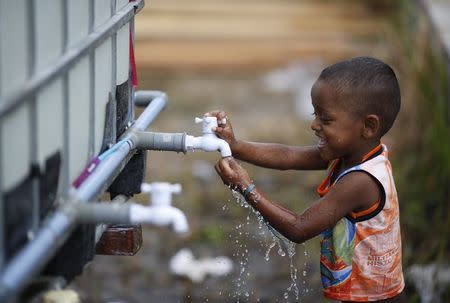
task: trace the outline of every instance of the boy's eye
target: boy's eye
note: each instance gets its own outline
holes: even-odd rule
[[[318,114],[315,112],[313,112],[312,115],[313,116],[317,118],[324,124],[328,124],[333,120],[327,116],[323,114]]]
[[[323,118],[321,120],[323,124],[329,124],[333,121],[331,119]]]

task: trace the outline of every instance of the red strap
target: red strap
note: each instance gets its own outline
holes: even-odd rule
[[[130,33],[130,63],[132,76],[132,80],[133,88],[136,89],[138,84],[137,77],[136,67],[134,53],[134,49],[132,35],[131,30]]]

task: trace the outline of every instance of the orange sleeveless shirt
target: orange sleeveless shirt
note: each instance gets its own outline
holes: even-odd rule
[[[326,230],[322,233],[320,266],[322,283],[324,288],[324,295],[331,299],[343,301],[368,302],[390,298],[400,293],[404,287],[401,259],[401,243],[398,200],[390,163],[387,157],[387,150],[384,145],[380,145],[364,157],[362,163],[341,173],[334,182],[329,181],[340,160],[336,160],[331,166],[328,175],[318,187],[317,191],[321,196],[325,195],[334,184],[347,174],[356,171],[365,172],[374,178],[380,187],[382,198],[367,210],[357,213],[351,213],[338,221],[334,227]]]

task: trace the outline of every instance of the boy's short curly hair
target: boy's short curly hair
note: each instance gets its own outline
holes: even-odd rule
[[[376,114],[380,119],[380,137],[384,135],[392,126],[400,109],[401,99],[399,84],[395,74],[391,67],[385,63],[377,59],[369,57],[357,57],[345,61],[339,62],[328,67],[323,70],[320,75],[318,81],[324,81],[335,89],[340,99],[348,106],[358,114]]]

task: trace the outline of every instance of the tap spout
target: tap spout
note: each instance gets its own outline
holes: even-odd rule
[[[228,157],[232,156],[232,153],[228,143],[224,140],[219,138],[213,134],[205,134],[200,137],[196,137],[187,135],[185,139],[186,150],[190,151],[197,150],[202,150],[207,152],[216,151],[220,151],[222,158]]]
[[[137,204],[132,204],[130,207],[130,219],[131,223],[147,223],[152,225],[161,226],[172,226],[175,232],[182,234],[188,232],[189,228],[187,220],[185,214],[179,209],[172,206],[145,206]]]

